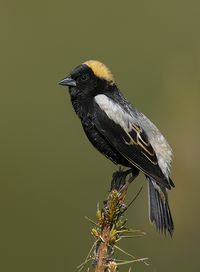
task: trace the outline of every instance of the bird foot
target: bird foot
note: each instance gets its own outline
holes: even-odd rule
[[[123,171],[122,167],[121,169],[120,167],[119,170],[113,173],[112,177],[111,188],[110,190],[112,190],[114,189],[118,191],[125,187],[129,187],[127,186],[138,176],[139,172],[139,170],[135,169],[130,169]]]

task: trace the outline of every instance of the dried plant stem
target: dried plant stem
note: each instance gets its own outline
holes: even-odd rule
[[[130,171],[125,171],[119,170],[113,174],[113,177],[111,185],[111,189],[102,209],[97,212],[98,216],[98,224],[99,228],[96,229],[96,237],[98,240],[98,245],[96,249],[96,266],[95,272],[104,272],[106,271],[111,272],[115,272],[118,266],[117,261],[113,258],[114,252],[115,247],[117,242],[124,237],[128,233],[132,231],[125,227],[126,222],[123,218],[124,213],[130,205],[125,205],[125,199],[127,194],[127,190],[130,183],[135,177],[132,172],[131,179],[127,180],[127,177],[130,173]],[[125,254],[133,257],[134,261],[138,261],[136,258],[128,254]]]
[[[121,169],[114,173],[111,184],[111,188],[107,198],[104,204],[102,209],[97,208],[97,222],[87,218],[94,226],[91,232],[94,238],[95,238],[95,242],[86,259],[78,268],[80,272],[85,266],[89,261],[93,260],[93,264],[95,267],[95,272],[115,272],[118,270],[118,266],[125,264],[130,264],[136,262],[142,262],[147,265],[146,260],[148,258],[141,258],[139,259],[128,253],[124,250],[115,245],[122,239],[125,238],[138,237],[144,235],[145,233],[139,230],[133,230],[126,227],[127,220],[123,218],[125,212],[135,200],[141,191],[141,189],[136,196],[130,204],[126,206],[125,200],[130,182],[134,180],[135,176],[132,170],[122,171]],[[114,255],[116,249],[119,251],[127,256],[128,256],[129,260],[117,260]],[[91,252],[94,250],[94,253]]]
[[[102,231],[101,238],[101,243],[98,250],[98,260],[96,266],[96,272],[104,272],[108,264],[107,255],[108,257],[108,251],[110,236],[110,226],[106,226]]]

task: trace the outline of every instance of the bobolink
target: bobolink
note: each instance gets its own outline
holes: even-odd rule
[[[137,176],[140,171],[146,176],[148,185],[149,207],[149,213],[150,221],[156,224],[156,229],[165,233],[167,232],[172,236],[174,228],[173,222],[168,202],[168,192],[174,185],[170,177],[170,165],[172,157],[172,150],[162,134],[154,124],[143,114],[130,104],[122,94],[118,88],[111,72],[104,64],[98,61],[91,60],[85,62],[78,66],[65,78],[58,84],[68,86],[72,104],[76,113],[80,119],[84,130],[88,138],[94,147],[114,163],[128,167],[132,169],[133,176]]]

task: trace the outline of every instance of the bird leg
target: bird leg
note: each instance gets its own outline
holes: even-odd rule
[[[120,168],[119,169],[119,170],[113,173],[112,178],[110,191],[112,191],[114,189],[118,191],[120,190],[124,190],[125,188],[123,187],[128,187],[129,184],[138,176],[139,172],[139,170],[135,168],[131,168],[124,171]],[[128,178],[127,180],[127,176],[129,176]]]

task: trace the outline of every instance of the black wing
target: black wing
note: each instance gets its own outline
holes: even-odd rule
[[[148,138],[144,130],[143,130],[137,125],[133,123],[129,123],[127,130],[118,124],[108,117],[106,113],[97,105],[95,106],[94,123],[95,127],[118,152],[133,165],[143,172],[147,175],[153,177],[157,182],[170,189],[171,186],[159,167],[157,157],[153,148],[148,140]]]

